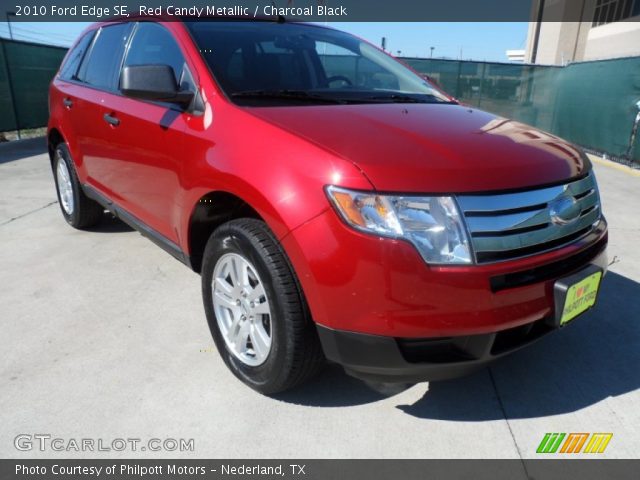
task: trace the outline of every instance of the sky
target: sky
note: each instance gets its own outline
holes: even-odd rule
[[[386,37],[387,50],[395,55],[421,57],[430,57],[432,53],[434,58],[445,58],[496,61],[507,61],[505,50],[525,49],[528,22],[489,22],[407,23],[380,22],[376,23],[352,22],[328,23],[333,27],[359,36],[379,46],[382,37]],[[18,22],[12,22],[14,38],[56,45],[69,46],[81,31],[89,24],[80,22]],[[0,22],[0,36],[9,37],[7,22]]]

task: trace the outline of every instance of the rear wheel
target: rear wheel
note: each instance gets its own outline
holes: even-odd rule
[[[102,217],[104,211],[103,207],[96,202],[87,197],[82,190],[78,179],[74,164],[69,151],[66,145],[63,143],[55,146],[54,159],[54,175],[58,199],[62,214],[66,221],[72,226],[79,229],[90,227],[96,225]]]
[[[324,359],[312,319],[295,275],[284,253],[265,223],[254,219],[237,219],[224,224],[217,229],[208,241],[203,257],[202,284],[204,305],[210,329],[217,348],[226,364],[239,379],[261,393],[272,394],[292,388],[308,379],[320,370]]]

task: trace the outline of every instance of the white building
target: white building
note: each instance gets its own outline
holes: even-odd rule
[[[526,63],[553,64],[561,65],[571,62],[633,56],[640,56],[640,0],[532,0],[532,21],[529,26],[525,59]],[[561,18],[575,19],[581,21],[553,21]]]

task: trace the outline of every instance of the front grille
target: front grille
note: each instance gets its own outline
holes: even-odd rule
[[[535,322],[504,330],[497,333],[493,344],[491,348],[491,355],[500,355],[517,349],[538,339],[553,329],[549,324],[547,319],[542,319]]]
[[[442,338],[410,339],[397,339],[399,348],[405,360],[411,363],[431,363],[435,364],[442,363],[454,363],[473,359],[474,357],[465,351],[457,345],[456,339],[449,337]]]
[[[397,338],[396,341],[403,358],[410,363],[447,364],[464,362],[495,357],[516,350],[540,338],[554,329],[553,324],[547,317],[533,322],[492,333],[454,337],[430,338]]]
[[[606,237],[604,237],[584,250],[567,258],[522,271],[513,272],[494,276],[490,279],[491,291],[496,292],[510,288],[514,288],[533,284],[557,278],[561,276],[573,273],[582,268],[600,254],[605,248],[607,241]]]
[[[563,246],[589,233],[600,218],[600,202],[594,175],[590,173],[584,177],[566,184],[514,193],[465,195],[458,196],[457,200],[465,218],[470,235],[477,263],[486,263],[517,258],[532,255]],[[563,224],[564,219],[556,216],[555,223],[552,219],[553,209],[563,202],[572,204],[569,208],[573,209],[576,217]]]

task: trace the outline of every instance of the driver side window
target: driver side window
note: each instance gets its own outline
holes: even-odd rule
[[[162,26],[156,23],[147,22],[143,22],[138,25],[128,51],[124,64],[125,67],[139,65],[168,65],[172,67],[176,78],[176,83],[184,90],[188,90],[193,86],[183,84],[191,75],[182,75],[186,67],[185,60],[180,48],[170,32]]]
[[[350,50],[331,43],[316,41],[316,53],[317,53],[331,88],[354,87],[381,89],[398,89],[398,81],[396,77],[383,69],[378,65],[366,58],[356,54]]]

